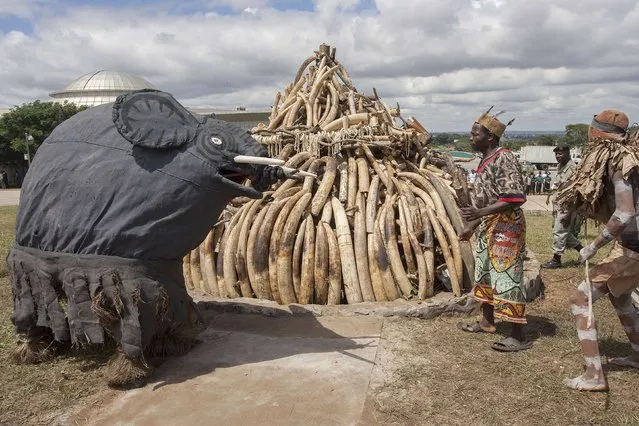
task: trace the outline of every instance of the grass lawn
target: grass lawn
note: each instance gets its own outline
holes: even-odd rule
[[[609,374],[611,391],[607,393],[587,394],[567,390],[561,383],[562,378],[579,374],[582,364],[578,343],[567,304],[568,295],[582,279],[583,273],[576,263],[576,252],[565,255],[566,268],[542,272],[546,286],[546,299],[530,304],[528,333],[535,341],[534,349],[515,354],[498,354],[487,346],[496,336],[466,334],[456,331],[455,324],[460,318],[443,317],[433,320],[390,319],[388,329],[398,343],[392,350],[397,354],[395,368],[389,371],[389,379],[383,393],[374,398],[376,415],[382,424],[458,424],[471,425],[523,424],[532,425],[597,424],[639,424],[639,407],[636,390],[639,380],[639,373],[634,371],[614,371]],[[9,362],[8,353],[14,347],[15,339],[11,322],[11,289],[4,260],[0,264],[0,424],[41,424],[47,414],[64,412],[81,398],[106,389],[103,378],[103,370],[109,354],[75,357],[72,352],[40,365],[16,366]],[[628,353],[630,348],[610,305],[605,299],[596,304],[595,312],[599,321],[604,355]],[[551,216],[529,216],[528,223],[527,243],[542,263],[551,256]],[[16,208],[0,206],[0,254],[3,260],[14,237]],[[590,239],[596,230],[590,229]]]
[[[14,365],[9,359],[9,352],[15,345],[15,337],[10,317],[12,312],[11,289],[5,260],[9,248],[15,238],[15,227],[16,207],[0,207],[0,305],[0,424],[16,425],[31,424],[39,424],[43,414],[60,411],[71,406],[79,399],[106,387],[102,378],[102,369],[108,359],[108,355],[100,354],[78,357],[74,357],[72,352],[56,358],[53,361],[37,365]]]
[[[546,287],[545,299],[533,302],[527,308],[527,336],[535,342],[533,348],[519,353],[503,354],[492,350],[489,345],[502,336],[463,333],[455,328],[457,323],[468,319],[456,317],[440,317],[431,321],[403,320],[385,323],[386,338],[393,341],[393,348],[385,358],[394,360],[395,366],[389,369],[385,387],[374,397],[376,417],[380,424],[406,425],[429,424],[462,425],[639,425],[639,405],[637,398],[639,371],[606,365],[607,357],[631,354],[630,345],[609,301],[603,298],[593,306],[598,325],[604,368],[608,373],[610,392],[591,393],[573,391],[563,385],[563,379],[581,374],[584,362],[568,304],[568,297],[584,277],[583,268],[576,264],[577,253],[572,251],[564,256],[566,267],[554,270],[541,270]],[[528,216],[527,221],[527,242],[542,263],[551,257],[551,216]],[[597,254],[595,261],[605,256],[611,248],[607,247]],[[497,325],[499,334],[507,332],[507,326],[502,323]],[[596,231],[590,223],[589,242]]]

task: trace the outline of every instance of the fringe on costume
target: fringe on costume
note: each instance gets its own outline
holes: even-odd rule
[[[22,342],[14,352],[15,360],[21,362],[38,362],[48,357],[51,342],[68,343],[80,348],[88,345],[103,344],[109,338],[115,341],[121,353],[128,358],[142,360],[146,353],[170,353],[186,336],[194,337],[197,332],[199,315],[184,285],[181,261],[150,261],[109,256],[51,253],[15,245],[10,250],[7,260],[13,287],[13,322]],[[171,339],[171,334],[180,334],[175,339]],[[163,349],[163,344],[171,346]]]

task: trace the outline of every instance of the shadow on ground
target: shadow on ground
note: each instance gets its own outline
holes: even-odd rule
[[[374,364],[373,360],[363,358],[351,352],[376,345],[379,334],[379,327],[372,325],[369,333],[362,334],[358,324],[357,329],[346,319],[315,317],[310,311],[300,307],[294,307],[294,314],[277,309],[264,307],[261,315],[247,314],[222,313],[207,309],[207,302],[203,302],[198,305],[207,328],[198,335],[199,343],[188,353],[179,357],[167,357],[151,379],[154,391],[166,386],[185,382],[210,373],[217,369],[280,359],[302,354],[339,353],[362,362]],[[357,337],[359,343],[351,338]]]

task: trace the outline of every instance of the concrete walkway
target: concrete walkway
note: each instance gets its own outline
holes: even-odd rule
[[[159,368],[152,383],[143,388],[120,393],[112,401],[103,401],[100,408],[92,407],[87,425],[252,425],[356,425],[361,418],[381,333],[383,317],[316,317],[309,315],[271,318],[258,315],[221,313],[210,319],[208,328],[200,337],[202,342],[186,356],[169,360]]]
[[[18,205],[20,197],[20,189],[0,189],[0,206],[11,206]]]
[[[552,202],[547,205],[546,203],[547,195],[528,195],[526,203],[523,204],[522,208],[526,214],[536,215],[537,214],[541,215],[546,214],[552,214]]]

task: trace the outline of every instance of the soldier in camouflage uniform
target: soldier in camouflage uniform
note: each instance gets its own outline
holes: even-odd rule
[[[554,220],[553,227],[553,257],[541,267],[552,269],[562,267],[561,258],[566,248],[570,248],[580,251],[583,247],[578,238],[578,233],[574,234],[575,228],[579,229],[577,223],[580,219],[576,212],[563,209],[553,201],[553,216]],[[558,165],[557,177],[554,183],[556,189],[563,183],[568,181],[572,175],[576,166],[570,157],[570,149],[568,145],[564,143],[560,143],[554,150]],[[551,194],[547,196],[547,204],[548,204]]]

